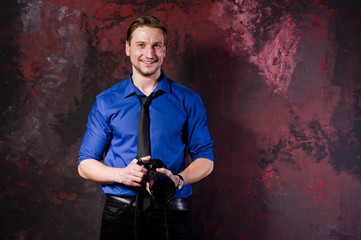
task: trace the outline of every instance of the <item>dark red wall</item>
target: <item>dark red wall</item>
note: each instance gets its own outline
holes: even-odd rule
[[[124,79],[129,74],[130,64],[124,53],[125,31],[130,22],[139,15],[152,14],[166,22],[170,33],[170,41],[164,70],[169,77],[197,91],[204,101],[208,112],[209,126],[215,145],[215,169],[211,176],[194,185],[195,193],[192,199],[192,224],[196,239],[289,240],[361,239],[361,2],[357,0],[279,0],[200,0],[138,1],[82,0],[2,0],[0,27],[1,88],[0,185],[1,226],[0,239],[97,239],[103,199],[99,186],[81,179],[77,173],[77,154],[85,128],[88,114],[97,94]]]

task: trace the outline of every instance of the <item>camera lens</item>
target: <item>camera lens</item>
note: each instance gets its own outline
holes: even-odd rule
[[[154,199],[156,203],[161,204],[161,205],[166,203],[175,195],[176,189],[174,182],[167,176],[163,174],[156,171],[157,168],[168,168],[160,159],[154,158],[147,162],[142,161],[139,157],[137,157],[138,161],[138,165],[142,166],[148,170],[147,178],[147,182],[149,183],[150,190]]]
[[[174,182],[167,176],[163,174],[159,173],[157,173],[149,179],[150,189],[151,192],[156,202],[161,203],[159,204],[164,204],[166,203],[172,198],[176,191]]]

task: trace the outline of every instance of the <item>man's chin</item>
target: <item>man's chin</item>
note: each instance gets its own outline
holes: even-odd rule
[[[141,70],[137,69],[137,72],[144,77],[151,77],[160,73],[160,68],[159,68],[155,70],[147,70],[149,71]]]

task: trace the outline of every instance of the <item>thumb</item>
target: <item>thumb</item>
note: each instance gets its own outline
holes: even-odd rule
[[[136,159],[132,159],[134,160],[130,163],[138,163],[138,160]]]

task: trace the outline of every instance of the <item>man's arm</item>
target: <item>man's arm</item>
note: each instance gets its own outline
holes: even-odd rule
[[[138,187],[142,185],[140,184],[145,181],[145,177],[147,170],[141,166],[137,164],[138,160],[134,159],[128,166],[124,168],[120,168],[110,167],[97,160],[93,159],[86,159],[81,162],[78,166],[79,175],[85,179],[98,183],[120,183],[125,185]],[[151,157],[143,158],[141,159],[146,160]]]
[[[184,179],[184,184],[191,184],[199,181],[210,174],[211,173],[213,169],[214,163],[213,161],[205,158],[199,158],[195,160],[194,160],[183,172],[179,173]],[[166,175],[171,178],[174,182],[177,187],[178,185],[180,180],[178,176],[173,174],[171,171],[163,168],[159,169],[157,169],[157,171]]]

